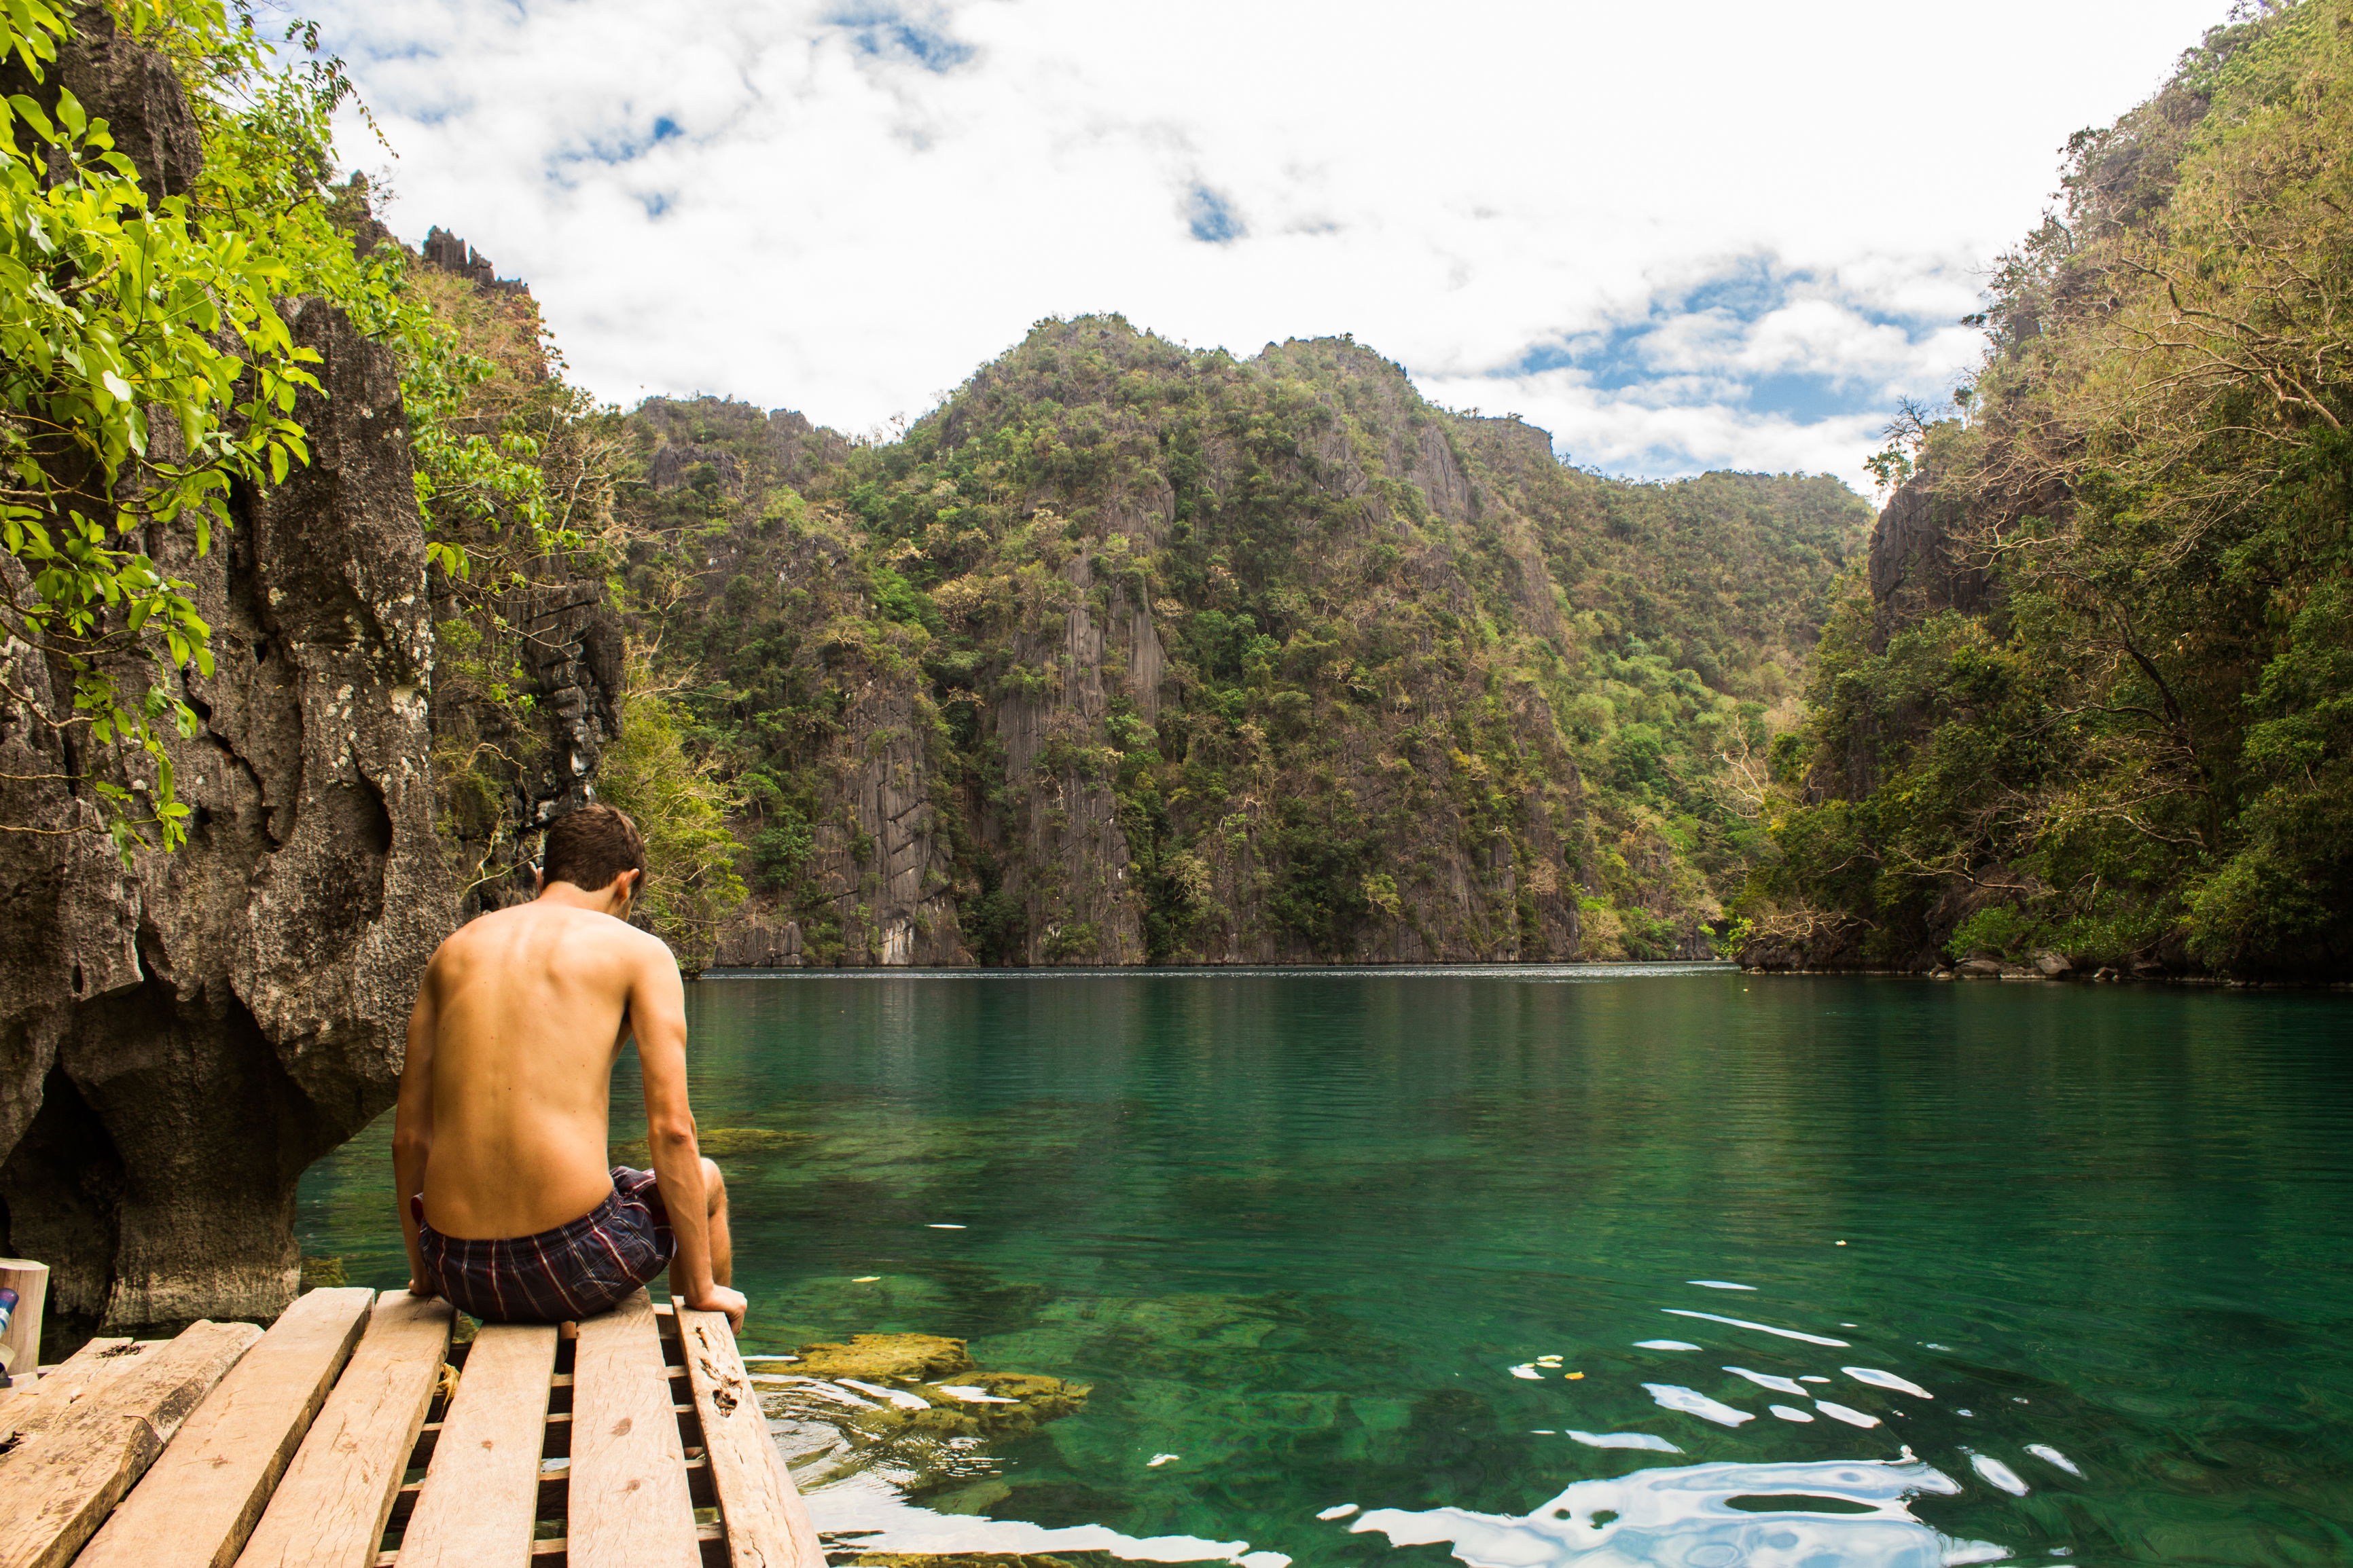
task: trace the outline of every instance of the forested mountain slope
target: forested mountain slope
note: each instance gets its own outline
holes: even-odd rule
[[[1926,965],[1947,958],[2014,961],[2044,948],[2081,964],[2342,978],[2353,951],[2353,3],[2304,0],[2211,32],[2148,103],[2071,144],[2063,208],[2001,265],[1987,314],[1995,346],[1948,419],[1926,421],[1883,458],[1909,479],[1879,520],[1867,574],[1843,597],[1811,671],[1806,723],[1775,745],[1774,852],[1744,898],[1748,957],[1759,963]]]
[[[1669,486],[1614,482],[1559,464],[1541,430],[1430,407],[1397,366],[1348,341],[1290,342],[1249,361],[1184,349],[1108,317],[1048,322],[891,444],[854,446],[798,418],[715,400],[649,403],[628,418],[644,483],[623,493],[640,547],[631,584],[696,731],[733,785],[756,899],[719,945],[720,962],[818,963],[1466,961],[1703,954],[1759,831],[1743,813],[1744,759],[1765,745],[1767,711],[1793,698],[1837,573],[1869,522],[1861,500],[1835,479],[1716,474]]]

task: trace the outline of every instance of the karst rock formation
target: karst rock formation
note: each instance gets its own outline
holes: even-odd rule
[[[432,648],[424,543],[397,378],[391,358],[322,302],[285,302],[294,337],[321,354],[321,386],[299,405],[313,461],[279,488],[237,495],[233,530],[202,558],[182,534],[148,540],[160,566],[188,580],[214,635],[215,675],[183,677],[201,731],[169,742],[192,823],[185,847],[120,861],[104,835],[92,787],[52,777],[79,772],[55,728],[69,697],[40,654],[18,642],[0,649],[7,682],[31,700],[0,705],[0,821],[40,829],[0,834],[0,887],[11,921],[0,954],[0,1250],[50,1262],[52,1341],[279,1311],[297,1291],[294,1195],[303,1168],[382,1112],[393,1098],[417,973],[455,920],[456,891],[433,831],[427,693]],[[140,132],[125,139],[152,189],[185,184],[196,131],[176,81],[94,16],[58,72],[95,112]]]

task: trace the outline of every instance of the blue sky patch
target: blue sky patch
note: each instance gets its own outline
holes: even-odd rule
[[[1883,402],[1884,387],[1859,367],[1831,371],[1795,368],[1760,373],[1739,363],[1750,329],[1820,282],[1812,272],[1776,270],[1767,258],[1749,258],[1691,286],[1653,295],[1640,316],[1533,343],[1514,361],[1487,373],[1493,378],[1506,379],[1566,370],[1597,392],[1619,393],[1683,382],[1705,403],[1729,405],[1804,424],[1873,411]],[[1898,316],[1838,297],[1834,289],[1828,295],[1851,317],[1876,327],[1894,327],[1916,344],[1947,324],[1944,321]]]
[[[549,156],[549,163],[560,180],[562,166],[587,162],[616,165],[629,163],[659,143],[683,136],[684,132],[675,121],[666,116],[656,119],[648,130],[616,128],[559,150]]]
[[[1243,237],[1248,231],[1228,198],[1205,184],[1195,184],[1187,194],[1183,210],[1192,238],[1203,243],[1223,245]]]
[[[1788,373],[1761,376],[1746,384],[1745,405],[1757,414],[1782,416],[1800,425],[1875,410],[1883,405],[1877,388],[1820,374]]]
[[[855,50],[868,56],[903,58],[936,74],[944,73],[970,60],[976,52],[972,46],[952,37],[935,22],[913,18],[903,7],[886,5],[850,5],[829,14],[824,20],[846,32]]]

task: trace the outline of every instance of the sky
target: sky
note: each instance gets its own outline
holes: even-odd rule
[[[1271,341],[1344,333],[1400,363],[1436,403],[1522,416],[1551,432],[1565,461],[1651,479],[1719,468],[1831,473],[1854,484],[1899,398],[1939,403],[1983,349],[1959,318],[1978,309],[1986,270],[2050,205],[2065,138],[2143,100],[2229,0],[1985,0],[1933,7],[1857,1],[1424,0],[308,0],[389,143],[348,120],[340,135],[351,165],[391,181],[384,218],[411,245],[438,224],[532,286],[576,381],[624,407],[649,395],[727,395],[864,435],[920,416],[1043,318],[1110,311],[1175,341],[1251,356]]]

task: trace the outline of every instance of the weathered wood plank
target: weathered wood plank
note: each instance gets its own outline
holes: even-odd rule
[[[687,1310],[681,1300],[676,1304],[689,1379],[701,1422],[733,1568],[825,1568],[823,1551],[806,1508],[786,1469],[723,1313]]]
[[[132,1361],[168,1342],[136,1342],[123,1337],[90,1340],[69,1359],[41,1376],[37,1384],[0,1394],[0,1432],[32,1433],[42,1429],[80,1397],[126,1371]]]
[[[540,1464],[546,1411],[559,1336],[554,1325],[484,1325],[470,1349],[459,1384],[437,1439],[431,1464],[400,1543],[399,1563],[406,1568],[477,1568],[501,1563],[519,1568],[529,1557],[541,1489]]]
[[[262,1332],[255,1324],[198,1322],[162,1348],[137,1357],[126,1370],[110,1377],[0,1460],[0,1568],[64,1568],[208,1394]]]
[[[322,1405],[369,1321],[374,1290],[351,1288],[316,1290],[296,1300],[184,1424],[178,1435],[77,1560],[79,1568],[227,1568],[243,1548],[281,1475]]]
[[[238,1568],[364,1568],[374,1562],[388,1516],[434,1392],[448,1343],[453,1311],[448,1304],[393,1291],[375,1305],[364,1333],[278,1487],[237,1561]]]
[[[567,1535],[569,1568],[698,1568],[701,1562],[681,1445],[651,1299],[640,1289],[612,1311],[581,1322],[575,1355]]]

